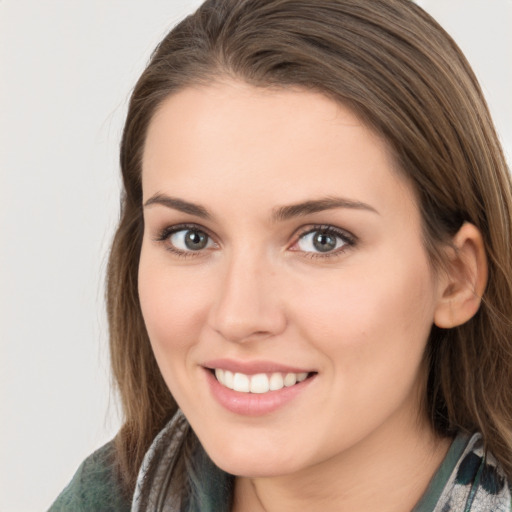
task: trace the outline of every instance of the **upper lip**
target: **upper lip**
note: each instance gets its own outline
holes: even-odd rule
[[[249,361],[244,361],[229,359],[217,359],[208,361],[203,364],[204,367],[212,370],[215,369],[221,369],[230,371],[234,373],[242,373],[247,375],[251,375],[261,373],[309,373],[314,370],[304,368],[300,368],[282,364],[277,362],[261,360]]]

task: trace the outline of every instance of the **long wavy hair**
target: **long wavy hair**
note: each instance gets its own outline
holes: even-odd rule
[[[124,188],[122,196],[120,220],[110,254],[107,284],[107,301],[112,369],[124,413],[124,424],[117,437],[117,458],[127,494],[133,489],[142,458],[156,434],[177,410],[177,405],[164,382],[152,352],[140,309],[137,281],[139,258],[144,227],[142,209],[141,160],[148,124],[163,101],[172,94],[191,85],[206,84],[220,77],[232,77],[258,87],[296,87],[318,91],[352,109],[364,122],[387,141],[402,172],[414,186],[422,215],[425,247],[435,266],[442,263],[440,248],[449,241],[465,220],[475,225],[483,234],[489,267],[488,283],[479,312],[466,324],[444,331],[433,326],[425,356],[428,369],[428,382],[424,405],[435,432],[446,437],[458,431],[481,431],[486,447],[498,458],[508,476],[512,479],[512,186],[506,162],[479,84],[463,54],[451,38],[432,18],[410,0],[206,0],[196,12],[179,23],[159,44],[133,91],[122,138],[120,159]]]

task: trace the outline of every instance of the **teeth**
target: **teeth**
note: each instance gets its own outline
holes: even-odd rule
[[[235,391],[244,392],[249,392],[250,390],[250,380],[249,376],[246,375],[241,373],[235,373],[234,375],[233,384],[233,388]]]
[[[234,374],[231,372],[226,370],[225,372],[224,370],[224,385],[230,389],[233,389],[234,387]]]
[[[218,381],[224,386],[238,392],[262,394],[271,391],[276,391],[286,387],[292,386],[305,380],[308,376],[308,372],[298,373],[291,373],[283,374],[278,372],[270,374],[263,373],[252,375],[248,375],[240,373],[233,373],[227,370],[215,369],[215,375]]]
[[[292,373],[287,373],[284,379],[284,384],[287,388],[296,384],[297,378],[296,374]]]
[[[269,380],[266,374],[255,374],[250,379],[250,393],[265,393],[269,391]]]
[[[278,373],[273,373],[271,376],[269,386],[270,390],[278,390],[283,388],[284,386],[284,382],[282,374]]]

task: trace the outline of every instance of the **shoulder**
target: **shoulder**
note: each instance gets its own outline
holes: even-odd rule
[[[130,500],[123,495],[115,465],[115,450],[113,440],[90,455],[79,467],[71,481],[58,497],[50,508],[48,512],[91,512],[95,511],[110,512],[122,512],[131,510]]]
[[[497,512],[510,512],[512,508],[512,501],[510,484],[501,466],[495,457],[485,449],[484,443],[481,435],[477,433],[469,439],[444,490],[440,502],[443,506],[442,510],[447,512],[461,510],[462,503],[467,511],[491,510]]]

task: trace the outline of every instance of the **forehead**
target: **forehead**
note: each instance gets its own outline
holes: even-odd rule
[[[273,89],[259,88],[238,82],[222,82],[207,86],[186,88],[166,99],[153,118],[148,130],[143,157],[143,189],[145,199],[156,193],[177,192],[189,199],[204,198],[225,206],[226,194],[237,190],[237,197],[229,197],[231,204],[241,197],[248,208],[248,200],[259,196],[266,198],[269,207],[279,203],[290,203],[309,199],[314,196],[341,195],[357,200],[378,204],[393,191],[393,198],[403,194],[411,200],[413,191],[397,171],[392,154],[385,141],[369,128],[349,109],[320,93],[295,89]]]

